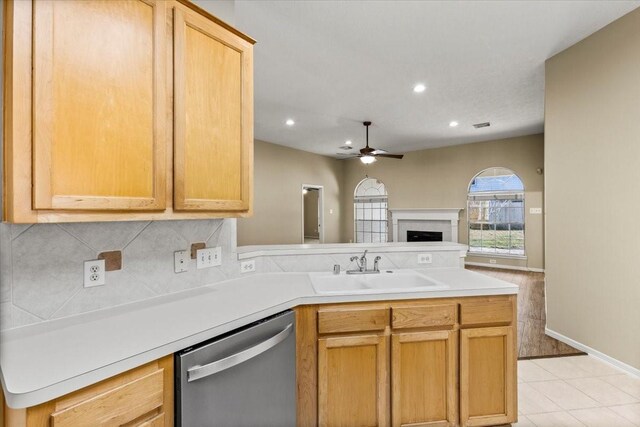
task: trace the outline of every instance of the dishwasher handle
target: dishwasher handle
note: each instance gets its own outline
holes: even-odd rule
[[[197,365],[192,367],[187,370],[187,382],[191,382],[218,373],[247,361],[263,353],[279,344],[289,337],[293,328],[293,324],[289,324],[281,331],[275,335],[260,343],[247,349],[216,361],[207,364],[203,366]]]

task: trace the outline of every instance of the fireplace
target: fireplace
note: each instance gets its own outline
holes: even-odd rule
[[[426,242],[439,241],[439,242],[443,241],[443,232],[433,231],[408,230],[406,234],[407,238],[406,242]]]
[[[394,242],[415,241],[431,241],[458,242],[458,228],[459,214],[462,209],[458,208],[422,208],[418,209],[390,209],[392,224],[392,238]],[[409,234],[413,232],[436,232],[441,234],[437,240],[435,238],[419,237],[420,240],[410,240]]]

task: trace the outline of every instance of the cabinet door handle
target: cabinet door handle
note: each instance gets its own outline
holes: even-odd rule
[[[224,358],[215,361],[202,366],[198,365],[192,367],[187,370],[187,381],[191,382],[218,373],[247,361],[263,353],[279,344],[289,337],[293,328],[293,324],[289,324],[281,331],[275,335],[260,343],[247,349]]]

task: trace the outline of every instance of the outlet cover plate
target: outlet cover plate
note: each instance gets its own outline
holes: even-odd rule
[[[179,251],[174,252],[174,273],[180,273],[188,271],[188,267],[190,260],[190,252],[185,250]]]
[[[86,288],[98,286],[101,286],[105,284],[105,259],[99,260],[84,261],[84,287]]]
[[[245,261],[241,262],[240,267],[240,272],[243,273],[255,272],[256,270],[255,260],[248,260],[250,261]]]
[[[201,269],[208,268],[216,266],[220,266],[222,262],[221,255],[221,247],[217,247],[213,248],[208,248],[197,250],[196,267],[197,269]]]
[[[432,262],[432,254],[430,253],[424,253],[422,254],[418,254],[418,264],[431,264]]]

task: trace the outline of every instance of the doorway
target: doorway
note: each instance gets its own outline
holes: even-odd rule
[[[323,186],[315,185],[302,185],[302,244],[317,244],[324,243],[323,205]]]

